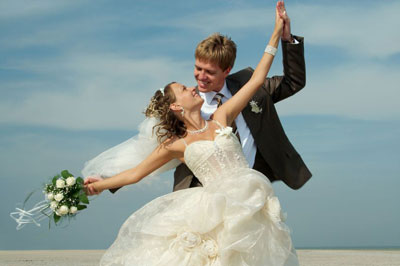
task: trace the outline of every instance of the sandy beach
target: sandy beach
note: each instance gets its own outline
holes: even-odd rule
[[[298,253],[301,266],[388,266],[400,266],[400,250],[298,250]],[[76,266],[80,265],[87,266],[96,266],[105,250],[41,250],[43,251],[36,250],[34,251],[0,251],[0,265],[3,266],[61,266]]]

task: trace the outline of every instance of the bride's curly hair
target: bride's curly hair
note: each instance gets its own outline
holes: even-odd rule
[[[154,117],[160,119],[160,122],[153,127],[153,134],[156,134],[158,142],[161,143],[163,138],[170,138],[173,136],[184,137],[186,134],[186,127],[183,121],[178,118],[170,108],[170,104],[174,103],[177,100],[171,86],[173,84],[177,82],[171,82],[164,87],[164,93],[159,90],[157,90],[151,99],[149,104],[147,108],[144,113],[146,117]]]

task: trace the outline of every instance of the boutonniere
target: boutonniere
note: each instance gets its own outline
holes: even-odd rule
[[[251,109],[251,111],[257,114],[257,113],[261,113],[262,112],[262,108],[259,107],[256,101],[252,100],[250,103]]]

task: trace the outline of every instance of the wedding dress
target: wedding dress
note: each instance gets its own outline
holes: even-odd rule
[[[214,140],[201,140],[188,144],[184,154],[185,162],[201,182],[203,187],[190,188],[171,193],[155,199],[131,215],[122,226],[115,241],[102,257],[100,265],[105,266],[130,265],[141,266],[245,266],[289,266],[298,265],[297,255],[292,243],[289,230],[284,221],[279,202],[274,193],[269,180],[261,173],[249,168],[238,140],[230,127],[220,127]]]

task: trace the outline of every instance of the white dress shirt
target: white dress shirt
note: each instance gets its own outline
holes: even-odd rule
[[[240,138],[244,154],[251,168],[254,164],[257,149],[255,144],[254,139],[241,113],[240,112],[235,121]],[[207,93],[199,92],[199,94],[204,100],[201,110],[201,114],[204,119],[209,120],[211,115],[216,111],[217,107],[217,102],[214,98],[217,92],[213,91]],[[223,88],[218,92],[225,96],[222,99],[222,103],[224,103],[233,96],[230,91],[229,91],[225,81]]]
[[[238,116],[235,120],[240,138],[244,154],[248,162],[250,167],[253,167],[257,150],[253,137],[241,113],[240,112]],[[214,98],[217,92],[212,91],[207,93],[199,92],[199,95],[205,100],[202,106],[201,110],[201,114],[204,119],[209,120],[211,115],[216,111],[217,107],[217,102]],[[222,103],[224,103],[233,96],[228,89],[225,81],[223,88],[218,92],[225,96],[222,99]],[[299,44],[299,41],[295,38],[293,38],[294,42],[291,44]]]

